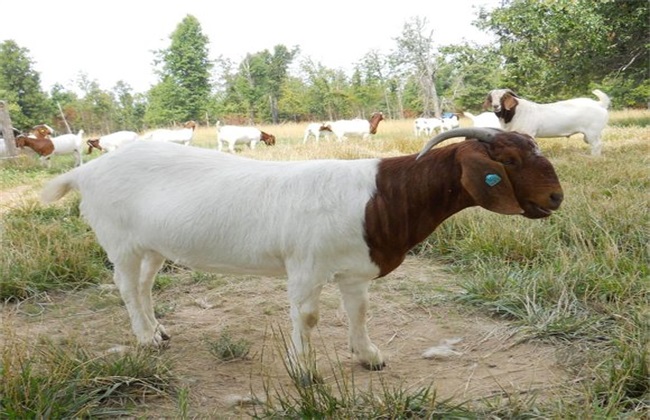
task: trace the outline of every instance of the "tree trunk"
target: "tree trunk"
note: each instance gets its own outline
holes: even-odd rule
[[[15,145],[15,140],[11,120],[6,106],[6,102],[0,100],[0,125],[2,128],[2,134],[4,139],[5,147],[6,152],[9,157],[13,157],[17,155],[17,151]]]

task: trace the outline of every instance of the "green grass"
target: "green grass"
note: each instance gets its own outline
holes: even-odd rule
[[[23,299],[43,291],[54,290],[70,290],[86,285],[96,283],[111,275],[104,252],[97,243],[94,235],[88,226],[79,216],[78,206],[79,200],[68,200],[64,206],[53,206],[45,207],[35,202],[31,202],[3,214],[0,259],[0,300]]]
[[[576,383],[565,399],[540,402],[525,397],[485,401],[480,405],[437,400],[434,388],[405,389],[380,383],[367,392],[357,390],[343,372],[332,381],[305,387],[296,379],[294,389],[281,388],[269,378],[266,400],[270,402],[252,414],[264,418],[644,418],[650,409],[650,140],[650,113],[646,111],[612,112],[602,158],[591,158],[582,139],[542,139],[539,144],[555,166],[565,192],[565,203],[551,218],[540,220],[506,217],[475,208],[456,214],[411,252],[443,264],[459,281],[452,299],[510,321],[520,332],[520,339],[562,344],[566,355],[557,362],[576,375]],[[173,372],[156,373],[156,367],[144,369],[144,360],[136,359],[142,370],[130,369],[128,361],[118,358],[111,361],[84,353],[83,347],[56,352],[49,345],[40,350],[15,348],[5,343],[2,366],[0,417],[17,418],[98,416],[114,408],[108,403],[114,395],[129,399],[128,384],[167,394]],[[110,265],[77,211],[78,198],[71,198],[61,205],[45,207],[32,201],[2,214],[0,266],[0,298],[20,300],[42,292],[72,289],[110,279]],[[327,142],[302,144],[302,125],[264,126],[279,138],[277,146],[241,150],[240,154],[262,159],[356,158],[417,152],[423,141],[412,138],[410,121],[385,121],[380,126],[380,134],[373,141]],[[0,190],[23,185],[39,185],[46,179],[70,167],[72,160],[55,162],[51,171],[20,159],[0,166]],[[182,275],[195,282],[220,282],[219,276],[183,272],[168,264],[157,287],[161,290],[171,287],[175,277]],[[225,336],[205,341],[217,357],[223,358],[223,349],[238,341]],[[202,129],[196,144],[214,146],[213,129]],[[178,412],[187,413],[192,402],[185,390],[178,395]],[[246,346],[240,346],[236,355],[248,354]],[[107,374],[117,364],[125,371]],[[437,304],[424,298],[419,305]],[[51,401],[62,398],[60,406],[54,407]],[[156,374],[167,379],[158,383]],[[97,398],[114,389],[105,399]],[[118,379],[90,380],[97,377]]]
[[[141,349],[126,353],[92,354],[76,343],[41,343],[38,349],[24,348],[18,340],[1,348],[2,359],[0,363],[0,418],[7,419],[78,418],[112,418],[128,415],[133,406],[154,397],[171,396],[174,392],[173,377],[171,373],[171,363],[152,351]]]

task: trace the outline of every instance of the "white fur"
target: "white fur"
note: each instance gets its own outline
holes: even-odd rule
[[[124,145],[138,139],[138,133],[131,131],[119,131],[109,134],[105,135],[99,138],[99,144],[102,148],[104,152],[111,152]]]
[[[243,144],[247,144],[251,149],[255,149],[256,145],[261,141],[262,134],[260,130],[254,127],[245,126],[225,125],[223,126],[217,125],[217,150],[221,151],[223,146],[226,145],[231,153],[235,152],[234,145]]]
[[[353,119],[351,120],[339,120],[332,122],[327,122],[326,124],[337,138],[337,141],[341,141],[349,137],[360,137],[367,140],[370,136],[370,121],[363,119]]]
[[[324,123],[310,123],[307,127],[305,131],[303,140],[303,144],[306,143],[309,137],[313,136],[316,142],[318,142],[320,138],[321,133],[328,137],[327,130],[321,132],[321,127],[323,127]]]
[[[492,112],[484,112],[480,114],[476,115],[476,116],[469,112],[464,112],[465,116],[472,120],[473,126],[478,127],[501,128],[501,123],[500,125],[499,118]]]
[[[172,142],[190,146],[196,125],[193,121],[190,121],[184,124],[184,128],[178,129],[157,129],[147,133],[140,137],[140,139],[150,141],[159,141]]]
[[[443,120],[438,118],[417,118],[414,123],[414,133],[416,137],[417,137],[423,134],[429,136],[437,130],[442,131],[443,129]]]
[[[447,131],[459,127],[459,121],[458,116],[454,115],[451,117],[442,118],[441,132],[442,131]]]
[[[75,165],[78,166],[82,164],[83,137],[84,131],[80,129],[77,134],[66,134],[51,138],[51,140],[54,146],[54,150],[51,155],[41,157],[41,160],[47,160],[48,167],[52,166],[49,158],[53,155],[61,155],[74,154],[75,158]]]
[[[379,350],[370,341],[366,327],[365,313],[369,280],[379,275],[379,268],[371,261],[363,227],[366,204],[374,191],[379,159],[290,161],[258,161],[202,148],[184,147],[175,144],[134,142],[56,178],[45,187],[41,198],[46,202],[54,201],[73,188],[81,192],[81,212],[96,234],[98,240],[115,266],[114,279],[128,310],[135,335],[141,344],[160,344],[167,334],[154,315],[151,290],[155,275],[166,259],[203,271],[287,276],[293,326],[292,339],[299,358],[308,350],[310,333],[318,317],[318,299],[323,285],[332,281],[338,283],[350,321],[350,343],[361,360],[376,365],[383,363]]]
[[[608,109],[610,102],[609,96],[597,89],[591,92],[600,99],[598,101],[588,98],[577,98],[551,103],[541,104],[517,97],[518,104],[515,109],[515,115],[508,124],[500,118],[501,127],[508,131],[515,131],[539,138],[552,137],[567,137],[580,132],[584,135],[584,141],[591,145],[591,155],[600,156],[602,147],[601,137],[608,120]],[[495,112],[500,112],[502,106],[501,99],[508,91],[507,89],[498,89],[490,91],[491,105]]]

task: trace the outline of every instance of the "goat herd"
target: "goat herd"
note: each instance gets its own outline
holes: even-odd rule
[[[535,137],[568,137],[576,133],[583,133],[584,141],[590,145],[592,155],[597,156],[601,154],[602,147],[601,136],[608,119],[609,96],[599,90],[592,91],[599,99],[578,98],[547,104],[540,104],[518,97],[511,89],[495,89],[489,93],[484,103],[484,108],[493,110],[476,115],[466,112],[465,116],[472,120],[473,126],[499,128],[509,131],[515,131]],[[76,167],[82,163],[83,129],[76,134],[68,134],[52,137],[54,131],[48,125],[42,124],[35,127],[28,133],[18,133],[15,144],[19,148],[29,147],[39,155],[42,163],[50,165],[50,156],[74,153]],[[165,141],[190,145],[197,125],[195,121],[187,121],[181,129],[157,129],[141,135],[133,131],[120,131],[87,140],[87,155],[96,149],[102,152],[110,152],[134,140]],[[317,143],[322,136],[334,135],[338,142],[352,136],[366,139],[376,133],[379,122],[383,120],[382,112],[375,112],[369,120],[362,119],[342,120],[308,124],[304,134],[303,144],[313,137]],[[260,141],[269,146],[276,144],[275,136],[253,127],[222,125],[217,122],[217,151],[227,147],[231,153],[235,153],[235,145],[247,145],[253,150]],[[459,127],[458,114],[446,113],[440,118],[417,118],[414,122],[414,134],[417,138],[422,135],[429,135]]]
[[[533,136],[566,136],[582,131],[594,154],[600,152],[600,132],[606,123],[609,98],[598,90],[599,102],[584,98],[542,105],[518,97],[510,90],[494,90],[486,101],[499,119],[502,128],[484,127],[457,128],[445,127],[417,154],[384,158],[345,160],[272,161],[255,160],[204,148],[179,146],[181,131],[149,133],[152,142],[134,141],[133,134],[116,134],[88,141],[89,147],[109,151],[121,140],[133,143],[54,178],[45,187],[40,198],[47,204],[59,199],[72,189],[81,193],[81,211],[114,266],[114,279],[129,313],[132,329],[139,344],[159,346],[171,338],[169,333],[155,316],[152,298],[153,279],[167,258],[196,270],[225,273],[286,276],[293,332],[290,360],[305,372],[307,380],[313,379],[310,336],[319,319],[319,294],[326,283],[333,282],[339,287],[349,322],[349,347],[359,362],[369,369],[383,369],[385,362],[379,349],[371,342],[366,325],[370,281],[389,274],[403,262],[408,251],[425,239],[446,219],[466,208],[477,206],[502,215],[520,215],[530,219],[546,218],[561,206],[564,193],[552,164],[542,154]],[[328,123],[308,127],[312,136],[332,132],[339,139],[352,134],[364,136],[374,133],[383,116],[379,112],[370,119]],[[253,128],[219,126],[219,142],[232,147],[238,142],[275,144],[275,137]],[[441,141],[464,136],[465,141],[434,148]],[[40,140],[48,128],[41,126],[33,135]],[[414,128],[428,133],[431,121]],[[188,123],[186,137],[196,127]]]

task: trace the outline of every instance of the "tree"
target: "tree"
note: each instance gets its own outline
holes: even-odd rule
[[[489,13],[484,10],[480,13],[477,23],[478,27],[495,33],[499,40],[499,52],[505,59],[505,86],[524,91],[530,99],[547,101],[584,93],[601,84],[606,79],[616,79],[615,85],[644,85],[648,88],[649,42],[648,33],[649,9],[648,0],[613,1],[573,0],[542,1],[535,0],[511,0]]]
[[[285,45],[275,45],[273,54],[270,56],[268,66],[268,92],[270,101],[272,122],[276,125],[279,121],[279,114],[278,103],[282,95],[282,88],[288,77],[288,68],[299,51],[299,47],[294,47],[291,51]]]
[[[279,109],[278,104],[281,98],[283,90],[283,85],[288,79],[288,68],[299,50],[295,46],[291,51],[285,45],[275,45],[273,53],[266,50],[253,54],[248,54],[239,66],[237,74],[229,76],[228,93],[231,99],[243,107],[249,123],[253,123],[258,116],[268,115],[273,123],[279,123]]]
[[[19,47],[15,41],[9,40],[0,43],[0,99],[4,99],[8,102],[13,124],[17,127],[27,128],[45,122],[52,113],[52,104],[41,89],[40,82],[40,74],[33,69],[33,64],[27,49]]]
[[[203,33],[199,22],[193,15],[187,15],[176,28],[170,37],[171,43],[168,48],[157,51],[155,63],[163,68],[157,71],[162,81],[149,92],[150,106],[147,110],[145,118],[149,123],[157,125],[191,120],[200,121],[204,120],[209,105],[211,90],[211,82],[210,77],[213,64],[209,59],[208,38]]]
[[[433,115],[440,117],[441,113],[438,95],[435,83],[437,67],[436,66],[436,53],[433,48],[433,30],[426,34],[427,18],[415,17],[405,23],[400,37],[395,38],[397,45],[397,49],[392,55],[392,61],[398,66],[403,66],[412,73],[414,74],[421,88],[422,109],[424,115]]]
[[[441,47],[441,53],[445,61],[440,65],[439,78],[444,84],[441,88],[444,96],[454,103],[454,107],[458,110],[481,110],[486,94],[491,90],[501,85],[500,79],[503,71],[501,67],[501,59],[494,46],[478,46],[465,43],[464,44]]]

